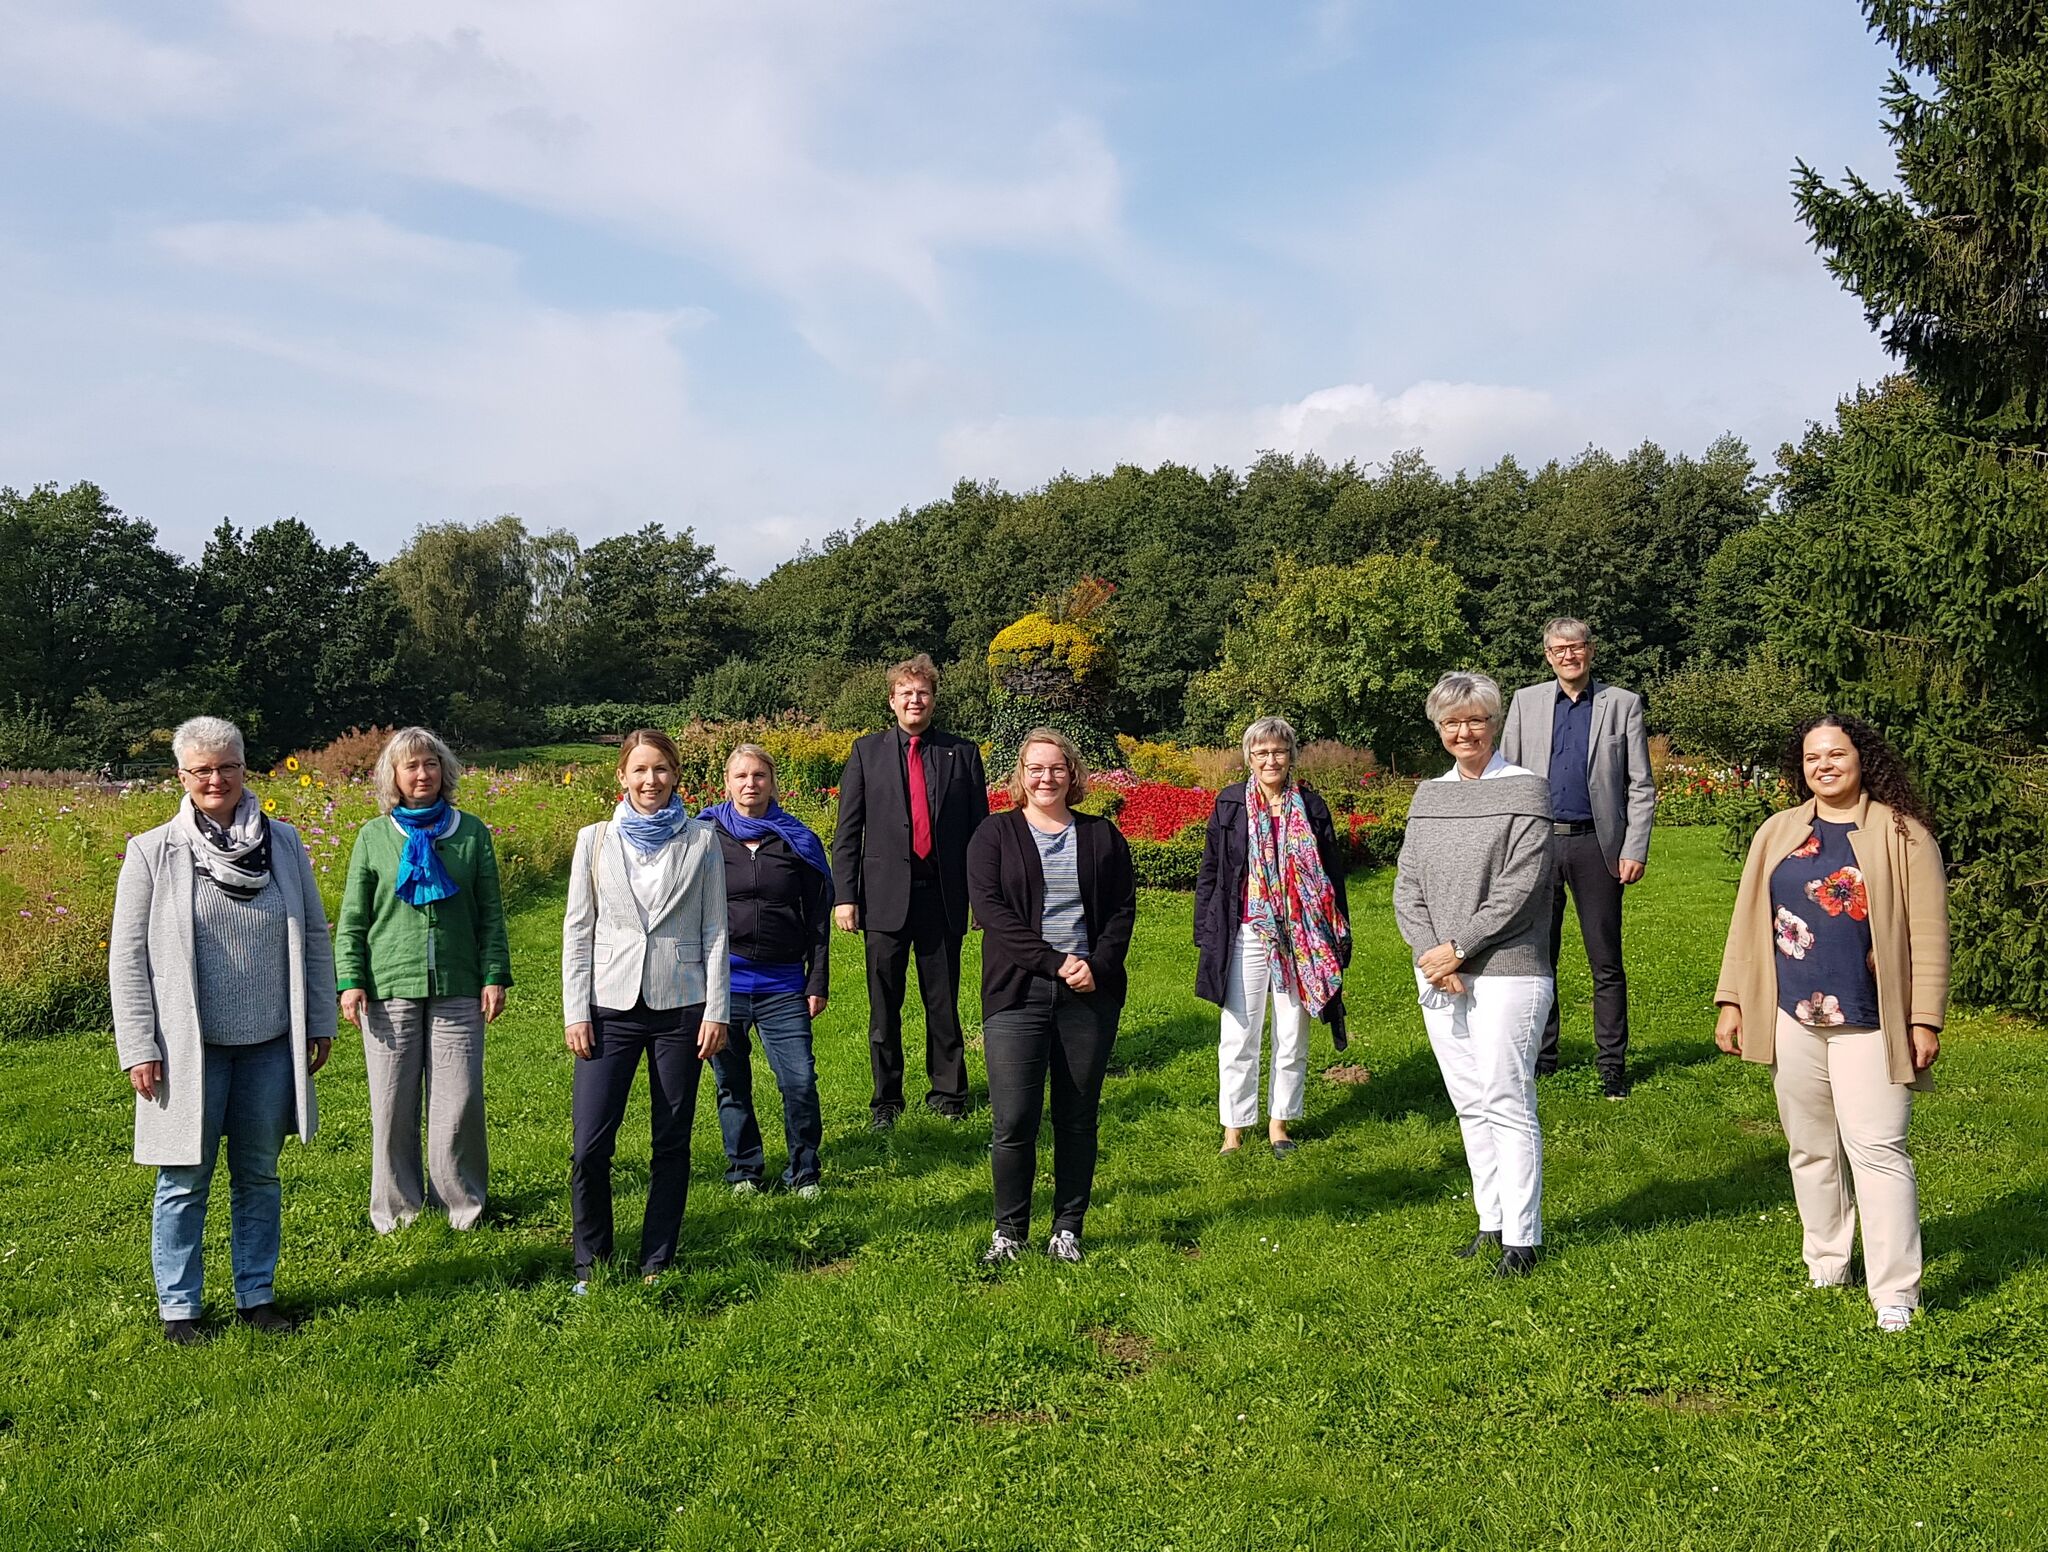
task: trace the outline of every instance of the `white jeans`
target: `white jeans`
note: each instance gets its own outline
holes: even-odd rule
[[[1302,1115],[1308,1048],[1308,1016],[1300,1000],[1281,988],[1272,974],[1266,947],[1249,927],[1241,924],[1233,957],[1222,1015],[1219,1054],[1221,1123],[1228,1128],[1255,1126],[1258,1118],[1259,1068],[1268,1000],[1272,1004],[1273,1052],[1269,1114],[1273,1120],[1295,1120]]]
[[[1536,1052],[1555,986],[1552,977],[1468,975],[1465,995],[1446,999],[1417,972],[1426,1029],[1462,1132],[1481,1231],[1499,1231],[1505,1244],[1530,1247],[1541,1243],[1542,1148],[1536,1108],[1534,1069]]]

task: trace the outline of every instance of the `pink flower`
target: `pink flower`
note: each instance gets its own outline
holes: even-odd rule
[[[1783,907],[1778,907],[1774,919],[1774,929],[1777,951],[1795,960],[1804,959],[1807,950],[1812,947],[1815,941],[1813,933],[1804,921]]]
[[[1845,1024],[1845,1019],[1837,998],[1816,990],[1809,998],[1801,1000],[1795,1007],[1794,1016],[1799,1022],[1812,1026],[1833,1026]]]

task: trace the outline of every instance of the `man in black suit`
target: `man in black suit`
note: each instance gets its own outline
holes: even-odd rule
[[[842,776],[833,852],[836,924],[844,931],[864,930],[870,1014],[869,1039],[873,1079],[872,1124],[878,1131],[892,1127],[904,1108],[901,1012],[909,962],[914,955],[926,1020],[927,1106],[952,1120],[963,1116],[970,1100],[964,1042],[957,1006],[961,945],[968,923],[966,856],[969,840],[988,812],[987,783],[978,745],[931,727],[939,674],[930,657],[921,653],[890,670],[890,704],[897,726],[857,740]]]

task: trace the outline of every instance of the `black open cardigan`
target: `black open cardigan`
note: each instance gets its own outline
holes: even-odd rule
[[[1199,950],[1196,995],[1220,1007],[1226,1000],[1232,956],[1243,917],[1248,869],[1248,827],[1245,783],[1238,782],[1222,790],[1209,820],[1195,895],[1194,938]],[[1344,864],[1328,804],[1310,788],[1302,784],[1299,789],[1325,872],[1331,881],[1338,913],[1348,935],[1349,923]]]
[[[1045,885],[1041,859],[1024,814],[1013,811],[991,815],[977,830],[966,852],[967,884],[974,915],[982,930],[982,1016],[1022,1006],[1035,978],[1055,979],[1065,954],[1048,946],[1042,934]],[[1094,996],[1121,1004],[1127,989],[1125,963],[1136,915],[1135,877],[1128,843],[1113,824],[1097,816],[1076,813],[1077,873],[1091,950],[1085,957],[1096,980]]]

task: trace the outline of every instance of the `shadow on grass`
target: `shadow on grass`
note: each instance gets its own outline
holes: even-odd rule
[[[2048,1186],[2036,1184],[2013,1189],[1967,1214],[1926,1220],[1923,1224],[1924,1253],[1930,1265],[1958,1251],[1962,1258],[1957,1266],[1940,1270],[1927,1286],[1928,1302],[1953,1306],[1996,1291],[2007,1279],[2041,1264],[2048,1254]]]
[[[1782,1206],[1791,1200],[1791,1181],[1783,1154],[1773,1152],[1750,1152],[1716,1168],[1713,1174],[1687,1178],[1670,1178],[1648,1183],[1600,1207],[1560,1220],[1558,1226],[1575,1237],[1622,1235]]]

